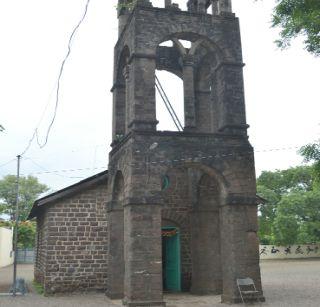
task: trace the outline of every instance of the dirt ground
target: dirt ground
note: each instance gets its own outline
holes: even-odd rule
[[[296,307],[305,306],[320,307],[320,259],[311,259],[309,260],[268,260],[261,262],[262,277],[264,292],[266,299],[266,303],[259,303],[250,306]],[[22,297],[16,297],[0,296],[0,306],[3,307],[94,307],[102,306],[107,307],[116,307],[122,306],[119,300],[110,301],[105,295],[100,293],[90,294],[77,294],[49,297],[40,296],[33,291]],[[165,300],[167,303],[167,307],[193,307],[197,306],[205,307],[230,306],[220,303],[220,296],[195,296],[183,293],[179,294],[166,295]],[[33,278],[33,267],[29,265],[19,265],[18,270],[18,276],[24,278],[30,283]],[[9,284],[12,277],[12,267],[0,269],[0,289]]]

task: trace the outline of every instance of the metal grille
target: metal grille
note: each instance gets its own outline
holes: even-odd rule
[[[18,249],[17,252],[17,262],[21,264],[24,263],[34,263],[35,253],[33,248],[28,248],[26,249]]]

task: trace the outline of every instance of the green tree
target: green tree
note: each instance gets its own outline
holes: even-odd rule
[[[298,166],[286,170],[264,171],[257,180],[257,193],[266,200],[266,203],[259,206],[259,235],[261,243],[266,244],[292,244],[292,240],[297,243],[299,240],[312,242],[318,237],[311,237],[311,228],[316,227],[317,213],[318,209],[316,205],[317,194],[313,190],[313,166]],[[302,233],[304,233],[304,239],[302,240]],[[308,215],[311,220],[306,220]]]
[[[19,203],[19,220],[22,221],[26,220],[27,217],[35,200],[43,193],[49,190],[49,189],[46,185],[39,183],[38,179],[32,176],[25,177],[21,176],[20,179],[19,196],[20,194]],[[10,220],[14,220],[15,205],[16,193],[16,176],[12,175],[6,175],[0,182],[0,214],[5,214],[9,215]]]
[[[30,248],[34,247],[35,243],[36,225],[36,223],[32,221],[23,221],[18,224],[18,247],[21,248]],[[0,227],[8,227],[10,228],[14,226],[14,222],[12,221],[0,221]]]
[[[272,226],[274,222],[276,215],[276,211],[277,205],[281,198],[279,195],[272,190],[262,185],[257,185],[257,191],[258,195],[265,199],[267,203],[259,205],[259,237],[262,244],[270,244],[274,241],[273,234]]]
[[[281,214],[277,214],[277,215],[274,222],[272,226],[273,227],[274,237],[274,242],[271,243],[273,244],[282,245],[293,244],[297,242],[297,240],[299,228],[297,221],[294,216],[290,215],[286,216]]]
[[[34,247],[35,243],[36,228],[36,224],[35,222],[25,221],[20,223],[19,222],[18,231],[18,247],[23,248],[30,248]]]
[[[284,244],[294,244],[289,237],[290,235],[294,238],[296,243],[307,243],[320,242],[320,191],[314,190],[315,191],[300,192],[296,192],[283,196],[277,207],[277,216],[275,222],[275,240]],[[281,229],[280,222],[285,223]],[[297,233],[294,228],[297,227]]]
[[[286,170],[267,171],[263,171],[259,177],[257,181],[257,186],[262,186],[271,190],[279,196],[286,194],[290,192],[299,191],[308,191],[312,190],[313,181],[312,172],[312,166],[299,166],[297,167],[293,167]]]
[[[307,51],[317,56],[320,55],[320,0],[277,0],[277,4],[274,10],[272,22],[273,27],[281,27],[280,38],[276,42],[279,47],[284,48],[290,46],[291,40],[300,35],[305,36],[305,41],[304,41]]]
[[[316,142],[318,143],[309,144],[305,146],[302,147],[299,151],[299,152],[304,158],[305,162],[313,162],[312,168],[314,177],[315,178],[315,182],[317,186],[315,188],[320,186],[320,141]]]
[[[0,132],[3,132],[5,129],[0,123]]]

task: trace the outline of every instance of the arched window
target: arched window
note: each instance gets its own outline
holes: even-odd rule
[[[171,131],[177,131],[182,130],[177,121],[178,120],[184,128],[184,104],[183,83],[181,79],[175,75],[165,70],[161,71],[157,70],[156,72],[156,76],[159,82],[156,88],[156,117],[159,122],[157,126],[157,130],[164,131],[164,130]],[[174,112],[176,114],[171,114]]]

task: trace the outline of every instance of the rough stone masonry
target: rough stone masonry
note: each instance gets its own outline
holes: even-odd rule
[[[239,23],[231,8],[231,0],[191,0],[187,2],[188,10],[184,11],[169,0],[165,0],[163,8],[154,7],[149,0],[118,0],[119,37],[114,50],[113,119],[113,139],[107,174],[101,174],[56,195],[60,200],[47,198],[35,204],[31,216],[37,216],[39,233],[36,277],[52,292],[82,288],[104,289],[110,298],[121,298],[126,306],[165,306],[163,291],[189,291],[196,294],[222,294],[222,302],[239,302],[240,298],[236,284],[236,278],[252,277],[260,293],[255,299],[263,300],[259,263],[256,184],[253,149],[248,141],[244,99],[243,70]],[[157,131],[155,77],[156,70],[166,70],[182,79],[184,91],[184,126],[182,131]],[[95,190],[100,198],[94,196]],[[103,176],[106,183],[102,185]]]

